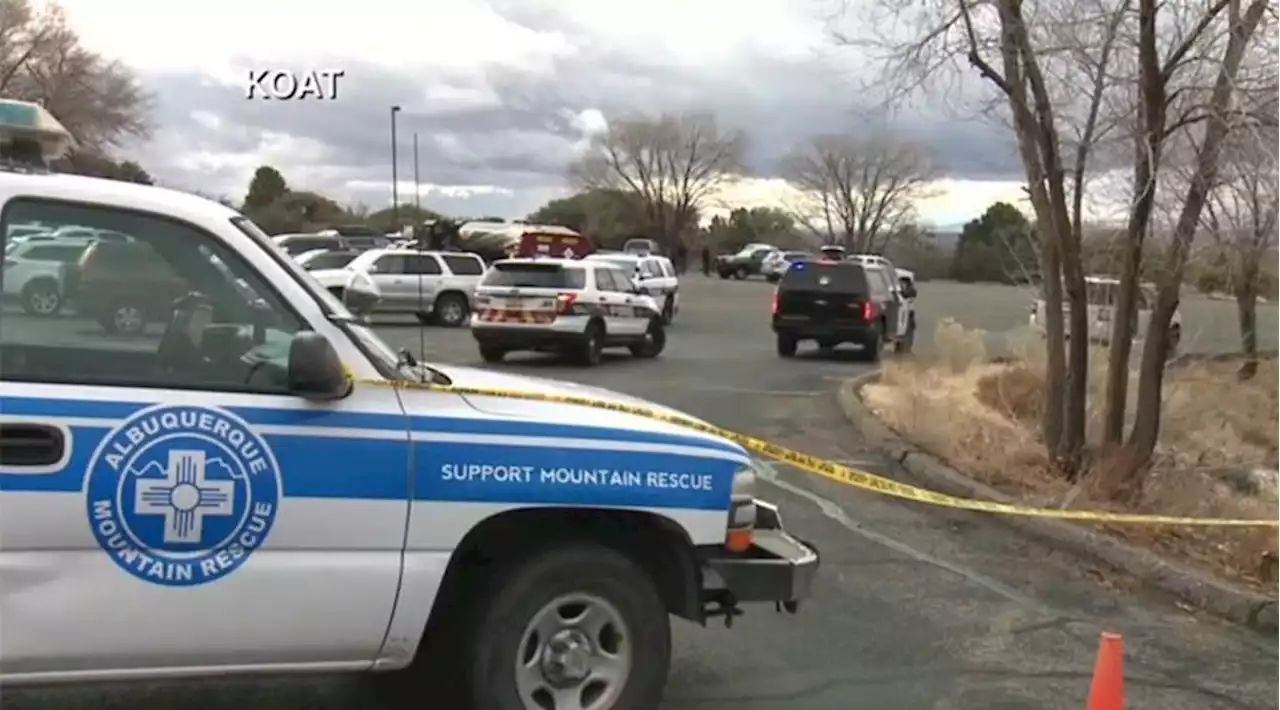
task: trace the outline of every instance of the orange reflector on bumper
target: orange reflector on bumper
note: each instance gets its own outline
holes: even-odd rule
[[[737,553],[743,553],[748,551],[752,547],[754,529],[732,529],[727,532],[725,543],[725,548],[729,551]]]

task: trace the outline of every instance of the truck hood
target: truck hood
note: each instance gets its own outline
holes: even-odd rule
[[[477,411],[504,417],[565,424],[584,425],[676,435],[716,443],[718,448],[730,448],[740,452],[745,459],[749,456],[744,449],[725,439],[674,424],[626,413],[585,407],[574,404],[467,395],[462,398]],[[607,402],[646,408],[662,413],[691,419],[703,423],[707,422],[674,409],[639,398],[609,390],[565,381],[508,374],[475,368],[445,366],[440,368],[457,386],[510,390],[549,395],[562,395],[601,400]]]

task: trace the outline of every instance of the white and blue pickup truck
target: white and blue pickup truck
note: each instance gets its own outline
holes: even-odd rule
[[[768,601],[792,612],[808,594],[820,564],[814,548],[784,531],[776,508],[753,497],[753,462],[740,446],[714,436],[635,415],[580,406],[414,388],[423,382],[574,395],[664,409],[612,392],[464,367],[426,365],[394,352],[242,215],[213,201],[166,189],[95,178],[0,170],[0,236],[13,224],[36,221],[116,231],[155,253],[188,287],[167,318],[127,337],[81,324],[74,298],[57,317],[31,317],[14,308],[0,316],[0,682],[12,685],[258,673],[330,673],[458,668],[452,679],[478,708],[649,708],[661,698],[671,657],[670,615],[701,623],[740,614],[739,604]],[[77,265],[87,286],[139,275],[117,270],[90,245]]]

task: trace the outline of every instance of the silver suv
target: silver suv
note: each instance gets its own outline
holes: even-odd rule
[[[65,265],[75,263],[94,240],[90,238],[34,236],[26,238],[17,238],[6,244],[3,265],[3,293],[6,300],[16,300],[27,314],[38,316],[52,316],[58,314],[65,304],[62,276]]]

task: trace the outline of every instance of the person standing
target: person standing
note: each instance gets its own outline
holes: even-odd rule
[[[688,249],[684,242],[679,242],[676,247],[675,254],[675,266],[679,274],[683,274],[687,271]]]
[[[711,276],[711,254],[708,246],[704,245],[701,250],[701,263],[704,276]]]

